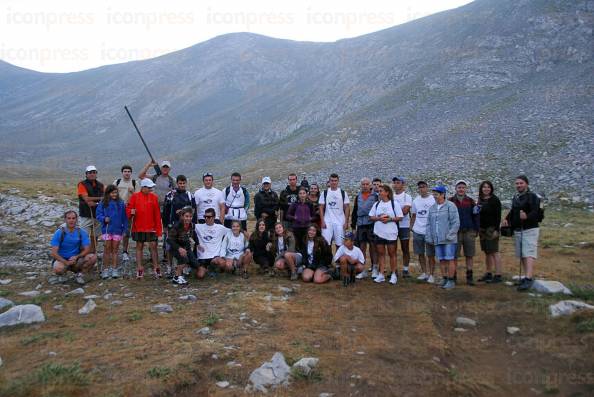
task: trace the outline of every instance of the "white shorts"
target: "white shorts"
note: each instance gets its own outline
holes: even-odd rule
[[[322,235],[329,245],[331,245],[333,239],[337,246],[342,246],[344,238],[344,230],[342,224],[332,224],[326,223],[326,228],[321,230]]]
[[[95,236],[96,241],[101,234],[101,224],[94,218],[90,218],[79,216],[78,221],[78,225],[81,229],[85,230],[91,239]],[[94,223],[94,228],[92,227]],[[92,233],[93,231],[94,229],[94,233]]]
[[[534,228],[522,231],[516,230],[514,231],[515,243],[515,247],[516,257],[526,258],[531,257],[535,259],[537,258],[537,252],[539,233],[539,228]]]

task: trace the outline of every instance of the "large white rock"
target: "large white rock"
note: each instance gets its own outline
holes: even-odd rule
[[[85,292],[83,288],[77,288],[71,291],[66,293],[65,296],[83,295],[85,294]]]
[[[152,306],[151,311],[155,313],[169,313],[173,312],[173,308],[169,305],[167,304],[157,304]]]
[[[0,310],[6,307],[13,306],[14,304],[12,301],[4,298],[0,297]]]
[[[45,322],[45,317],[41,307],[31,304],[27,304],[25,305],[21,305],[15,306],[0,315],[0,327],[17,325],[22,324],[29,324],[37,322]]]
[[[86,315],[93,311],[96,307],[97,306],[93,299],[88,299],[86,303],[78,312],[82,315]]]
[[[302,374],[305,375],[309,375],[312,370],[316,367],[319,361],[319,359],[318,358],[310,357],[305,357],[294,363],[292,367],[293,369],[298,371]]]
[[[274,388],[280,385],[288,385],[288,382],[290,374],[290,368],[285,361],[283,354],[279,352],[276,352],[270,361],[263,364],[252,372],[249,378],[249,382],[246,388],[247,391],[258,391],[263,393],[267,393],[269,387]]]
[[[571,315],[577,310],[581,309],[585,309],[594,310],[594,306],[585,303],[580,301],[570,300],[565,300],[549,306],[551,317],[556,318],[562,316]]]
[[[0,285],[7,285],[11,283],[13,281],[10,279],[0,279]]]
[[[553,294],[562,293],[568,295],[572,294],[570,290],[561,283],[557,281],[535,280],[533,284],[531,289],[541,293],[549,294]]]

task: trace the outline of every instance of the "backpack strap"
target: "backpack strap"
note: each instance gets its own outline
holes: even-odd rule
[[[116,187],[117,185],[118,187],[121,182],[121,178],[118,178],[115,183]]]
[[[136,188],[136,180],[134,179],[132,179],[133,190],[137,189]]]

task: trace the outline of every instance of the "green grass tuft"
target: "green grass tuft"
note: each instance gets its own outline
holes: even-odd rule
[[[147,375],[151,378],[156,379],[160,379],[165,378],[170,375],[171,371],[171,369],[167,367],[153,367],[147,371]]]

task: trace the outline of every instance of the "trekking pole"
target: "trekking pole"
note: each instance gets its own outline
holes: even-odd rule
[[[522,264],[523,244],[523,222],[521,223],[520,236],[520,252],[519,271],[519,277],[518,282],[521,283],[522,277]]]
[[[131,121],[144,146],[149,156],[153,163],[155,163],[154,168],[156,175],[161,175],[161,171],[150,151],[139,129],[136,124],[127,107],[128,106],[124,106],[125,110]]]
[[[126,274],[130,277],[128,278],[132,278],[133,273],[131,267],[130,260],[128,260],[126,266],[127,264]],[[130,234],[130,239],[132,236],[134,223],[135,215],[132,215],[131,219]],[[136,242],[135,244],[135,250],[136,248]]]
[[[92,237],[91,239],[93,250],[96,256],[98,256],[98,252],[96,240],[97,236],[96,237],[96,232],[95,223],[96,219],[91,206],[87,203],[88,206],[90,211],[92,222]],[[100,264],[98,260],[98,264],[97,268],[99,272],[100,273],[101,273],[103,265],[103,257]]]

